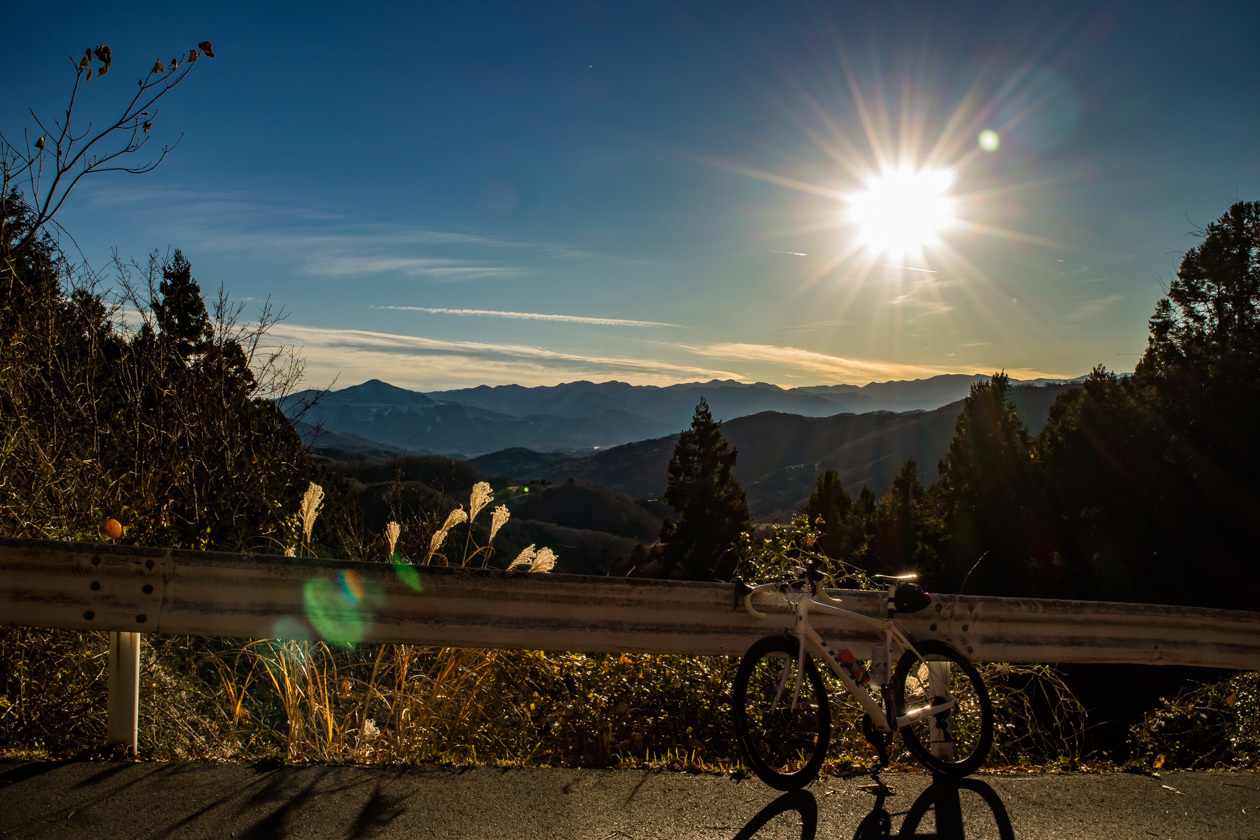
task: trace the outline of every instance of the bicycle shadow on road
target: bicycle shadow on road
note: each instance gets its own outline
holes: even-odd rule
[[[858,823],[853,840],[889,840],[893,838],[935,838],[939,840],[966,840],[971,837],[995,835],[1003,840],[1014,840],[1014,831],[1004,803],[992,787],[976,779],[959,780],[936,777],[905,813],[892,814],[885,809],[886,795],[876,795],[874,809]],[[733,840],[753,840],[775,817],[794,811],[800,815],[801,840],[817,840],[820,811],[814,795],[805,789],[784,794],[757,813]],[[900,828],[893,833],[893,816],[903,816]],[[920,830],[930,814],[929,829]]]

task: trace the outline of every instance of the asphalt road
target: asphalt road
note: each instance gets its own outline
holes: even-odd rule
[[[200,763],[0,763],[0,838],[235,838],[255,840],[282,838],[493,838],[499,840],[718,838],[745,840],[896,837],[1145,840],[1152,838],[1260,838],[1260,773],[1166,773],[1159,777],[1124,774],[979,775],[956,786],[933,784],[927,774],[884,774],[896,795],[880,798],[859,789],[867,778],[822,779],[797,794],[781,795],[756,780],[669,772],[410,768],[369,769],[339,766],[287,767],[263,772],[250,766]]]

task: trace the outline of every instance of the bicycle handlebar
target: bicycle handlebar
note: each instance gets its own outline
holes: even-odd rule
[[[805,567],[799,567],[795,570],[801,576],[795,579],[787,578],[749,587],[740,580],[737,584],[737,598],[743,588],[743,606],[754,618],[765,619],[767,615],[752,606],[753,596],[760,592],[774,589],[785,593],[792,589],[804,590],[807,586],[811,597],[819,603],[832,607],[841,608],[841,601],[830,597],[822,587],[818,586],[824,576],[818,569],[816,562],[811,560],[806,563]]]

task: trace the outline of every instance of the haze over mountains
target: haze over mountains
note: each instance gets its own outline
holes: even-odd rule
[[[377,380],[323,394],[311,390],[293,395],[284,402],[285,411],[298,422],[300,431],[316,446],[354,450],[393,449],[468,458],[512,448],[575,454],[676,434],[689,425],[695,406],[703,396],[716,419],[727,421],[768,411],[808,418],[877,412],[929,411],[964,398],[974,382],[988,378],[983,375],[944,375],[925,380],[785,389],[770,384],[717,381],[666,386],[635,386],[619,382],[592,383],[584,381],[541,387],[510,385],[424,393],[399,388]]]

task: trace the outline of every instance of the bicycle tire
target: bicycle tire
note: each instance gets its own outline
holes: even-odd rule
[[[928,769],[935,773],[958,778],[968,775],[983,766],[992,745],[994,730],[994,718],[991,700],[979,672],[971,661],[953,646],[941,641],[929,640],[915,643],[920,655],[908,649],[898,662],[892,685],[896,716],[951,696],[957,701],[954,708],[936,716],[926,715],[900,729],[905,746]],[[929,680],[928,663],[940,663],[948,669],[948,687],[939,683],[941,673]],[[945,725],[938,735],[933,734],[933,717]]]
[[[797,693],[797,658],[800,652],[798,639],[789,635],[771,635],[758,640],[746,652],[736,673],[733,694],[734,721],[742,748],[752,770],[764,783],[778,790],[789,791],[800,789],[816,778],[825,758],[830,739],[831,715],[827,692],[818,668],[809,655],[805,654],[803,683]]]
[[[920,837],[918,829],[928,811],[933,811],[934,837],[993,836],[980,828],[995,827],[998,840],[1014,840],[1013,827],[1004,802],[992,787],[977,779],[948,779],[939,776],[916,800],[906,813],[897,837],[906,839]],[[993,821],[990,825],[982,807],[969,801],[964,808],[960,795],[963,791],[975,794],[987,809]]]

